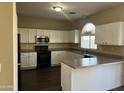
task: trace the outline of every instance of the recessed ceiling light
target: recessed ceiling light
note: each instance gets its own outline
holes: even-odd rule
[[[62,7],[58,6],[56,6],[52,8],[57,12],[61,12],[62,11]]]

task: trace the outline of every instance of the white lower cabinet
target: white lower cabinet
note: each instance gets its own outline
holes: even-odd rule
[[[52,57],[51,55],[51,65],[53,66],[61,64],[58,62],[57,56],[58,52],[54,51],[52,52],[51,53]]]
[[[64,51],[52,51],[51,54],[51,65],[54,66],[62,64],[61,63],[59,60],[59,57],[63,55],[64,53]]]
[[[61,63],[61,81],[62,91],[107,91],[124,85],[124,76],[122,67],[123,69],[124,67],[124,63],[123,63],[118,62],[113,64],[109,64],[99,65],[90,67],[74,68],[70,67],[72,66],[67,65],[68,63],[66,60],[67,64],[63,63]]]
[[[29,62],[28,63],[30,67],[36,67],[37,65],[37,53],[29,53]]]
[[[25,68],[28,67],[28,53],[21,53],[21,68]]]
[[[36,68],[37,64],[37,53],[35,52],[32,52],[28,53],[21,53],[21,69],[25,69]]]

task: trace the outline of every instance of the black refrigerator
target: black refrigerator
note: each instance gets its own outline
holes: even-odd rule
[[[18,34],[17,38],[17,42],[18,46],[17,44],[18,48],[18,89],[20,92],[21,88],[21,57],[20,44],[20,34]]]

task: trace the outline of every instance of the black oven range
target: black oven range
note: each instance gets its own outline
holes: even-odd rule
[[[35,51],[37,51],[37,69],[47,67],[51,67],[51,52],[52,51],[48,50],[48,45],[36,45],[35,47]]]

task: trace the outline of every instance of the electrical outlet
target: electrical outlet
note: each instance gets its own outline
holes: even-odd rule
[[[113,51],[114,49],[112,46],[111,50]]]
[[[102,50],[101,46],[100,48],[99,46],[99,50]]]
[[[124,54],[124,49],[122,51]]]

